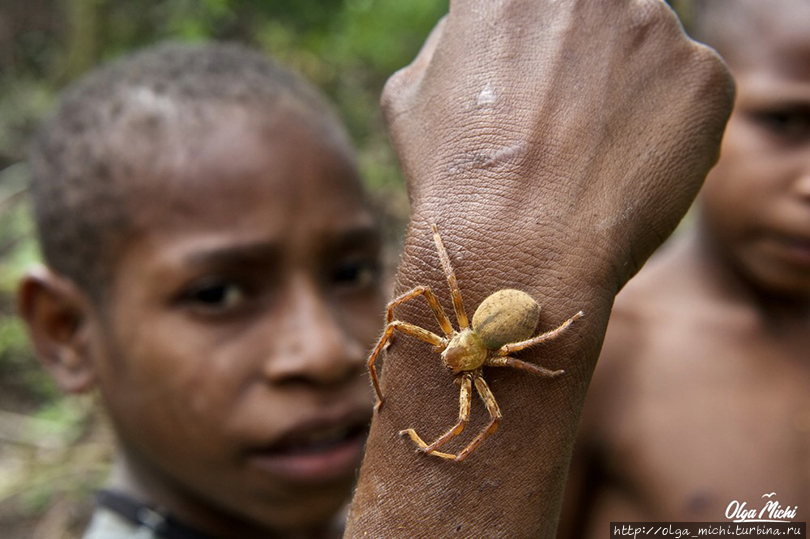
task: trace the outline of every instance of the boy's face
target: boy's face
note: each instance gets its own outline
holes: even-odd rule
[[[178,517],[203,526],[245,517],[269,529],[287,529],[322,523],[347,499],[360,458],[373,401],[365,370],[365,358],[380,329],[383,301],[378,273],[379,242],[374,220],[362,202],[356,170],[345,149],[292,115],[262,130],[242,115],[230,115],[159,177],[144,179],[145,191],[137,195],[138,213],[135,237],[125,245],[93,350],[99,384],[121,439],[131,475],[170,502]]]
[[[762,36],[728,58],[737,83],[737,101],[725,134],[720,160],[709,176],[702,194],[702,212],[711,233],[747,278],[768,293],[807,299],[810,295],[810,33],[805,31],[788,39],[783,35]]]

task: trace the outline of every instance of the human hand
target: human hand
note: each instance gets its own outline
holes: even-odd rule
[[[536,252],[550,248],[589,263],[593,284],[621,287],[672,230],[690,205],[709,168],[714,164],[732,100],[733,85],[721,61],[711,50],[686,38],[671,10],[660,0],[586,0],[563,2],[525,0],[490,2],[454,0],[450,14],[436,27],[415,61],[390,78],[381,101],[407,181],[415,220],[429,217],[442,223],[447,234],[460,227],[474,229],[477,241],[500,244],[500,236],[518,235],[523,250]]]
[[[669,234],[686,211],[715,158],[734,95],[731,80],[716,54],[686,38],[672,12],[660,0],[502,0],[454,0],[449,15],[436,27],[414,63],[393,76],[384,90],[383,106],[411,195],[412,217],[397,279],[397,292],[429,284],[450,313],[447,287],[431,237],[430,223],[438,224],[470,313],[485,296],[501,288],[521,288],[542,304],[540,331],[552,328],[581,310],[586,315],[555,341],[523,352],[521,358],[549,369],[565,369],[565,375],[548,380],[507,369],[484,370],[504,416],[499,430],[461,464],[414,452],[413,442],[397,433],[413,427],[430,441],[448,429],[458,411],[458,391],[431,348],[405,336],[397,337],[386,357],[381,388],[387,400],[374,419],[346,536],[395,537],[553,537],[580,409],[596,361],[615,294]],[[397,308],[395,317],[435,331],[436,322],[424,302],[412,301]],[[467,430],[476,434],[483,423],[472,421]],[[476,402],[472,414],[487,418]]]

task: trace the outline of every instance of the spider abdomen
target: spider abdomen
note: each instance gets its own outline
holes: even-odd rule
[[[504,289],[496,292],[487,297],[479,306],[475,312],[472,321],[472,327],[489,350],[496,350],[505,344],[523,341],[532,337],[539,320],[540,306],[529,294],[516,289]]]

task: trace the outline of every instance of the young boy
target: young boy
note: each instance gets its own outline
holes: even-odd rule
[[[568,495],[569,509],[562,535],[573,537],[606,537],[610,521],[726,521],[740,518],[738,508],[759,513],[769,500],[796,511],[785,519],[806,522],[810,516],[810,275],[810,5],[803,0],[781,0],[775,3],[756,0],[707,0],[698,4],[696,38],[716,48],[725,58],[739,86],[736,105],[725,135],[720,161],[710,174],[697,206],[697,223],[649,264],[618,296],[581,424],[580,442],[571,472]]]
[[[233,45],[173,45],[159,46],[104,67],[73,86],[34,143],[31,155],[34,205],[45,265],[30,272],[21,284],[19,302],[37,351],[63,390],[77,394],[98,387],[117,434],[118,448],[113,477],[86,537],[329,537],[339,534],[336,517],[352,488],[373,403],[365,369],[365,355],[378,334],[383,303],[378,270],[379,240],[374,220],[365,202],[349,140],[332,111],[311,87],[260,55]]]

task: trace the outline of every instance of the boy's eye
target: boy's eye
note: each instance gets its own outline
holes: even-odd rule
[[[801,142],[810,139],[810,109],[798,108],[792,109],[765,111],[758,112],[754,116],[755,121],[773,135],[787,142]]]
[[[335,267],[331,276],[331,282],[336,285],[343,287],[362,288],[369,286],[377,282],[379,271],[378,263],[374,260],[350,260],[342,263]]]
[[[196,285],[183,294],[182,299],[184,303],[200,308],[212,311],[222,311],[235,308],[245,302],[246,296],[244,288],[236,283],[223,280],[206,282]]]

